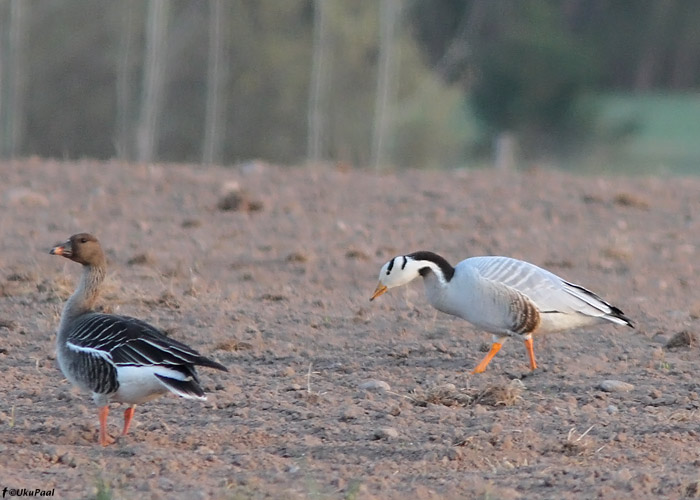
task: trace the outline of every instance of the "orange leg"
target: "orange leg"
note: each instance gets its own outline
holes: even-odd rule
[[[129,427],[135,411],[135,405],[133,405],[129,407],[124,411],[124,426],[123,430],[122,435],[126,435],[128,432]]]
[[[107,419],[109,412],[109,408],[107,404],[99,409],[99,420],[100,424],[99,439],[100,445],[106,446],[114,442],[114,439],[109,436],[107,432]]]
[[[534,346],[532,337],[531,337],[524,339],[524,342],[528,351],[528,353],[530,361],[530,367],[532,371],[536,370],[537,368],[534,351]]]
[[[483,373],[490,362],[494,356],[498,353],[502,346],[502,343],[494,342],[490,350],[486,356],[482,360],[472,372],[473,373]]]

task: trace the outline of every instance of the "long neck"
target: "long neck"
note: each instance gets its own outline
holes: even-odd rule
[[[66,303],[63,310],[59,330],[59,334],[68,331],[67,325],[71,320],[80,315],[92,310],[99,292],[99,287],[103,280],[105,275],[105,269],[104,265],[84,265],[80,281],[76,289]]]
[[[419,273],[423,277],[425,286],[430,299],[435,298],[442,293],[442,292],[446,287],[449,280],[447,278],[444,273],[443,269],[433,262],[424,261]]]
[[[430,303],[439,310],[446,312],[446,302],[447,286],[454,275],[455,271],[454,267],[448,263],[445,259],[438,255],[431,252],[416,252],[413,257],[418,268],[418,273],[423,277],[427,297]]]

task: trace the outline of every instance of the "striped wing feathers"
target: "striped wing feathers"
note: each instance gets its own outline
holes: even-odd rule
[[[164,365],[201,364],[206,358],[187,346],[166,336],[156,328],[140,320],[129,317],[92,313],[79,318],[67,340],[71,349],[103,358],[116,365],[138,365],[143,366]]]
[[[617,316],[620,311],[592,292],[580,286],[565,281],[556,275],[533,264],[515,259],[504,257],[478,257],[464,260],[477,269],[481,277],[514,289],[523,294],[533,301],[541,312],[581,313],[585,315],[597,317],[607,315]]]

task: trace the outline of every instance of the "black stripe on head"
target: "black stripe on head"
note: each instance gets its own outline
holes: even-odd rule
[[[445,259],[439,255],[429,251],[419,251],[406,255],[416,261],[429,261],[437,265],[442,272],[447,282],[451,280],[455,271],[454,267]],[[432,270],[428,267],[420,268],[419,272],[423,277]]]
[[[394,263],[395,258],[392,258],[387,268],[386,275],[389,275],[393,269]]]
[[[401,268],[403,270],[404,270],[407,264],[408,260],[409,259],[405,256],[403,256],[403,262]]]

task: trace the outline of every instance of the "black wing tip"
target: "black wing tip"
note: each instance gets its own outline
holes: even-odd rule
[[[216,369],[221,371],[228,372],[229,371],[227,367],[217,362],[205,357],[201,357],[200,359],[195,362],[196,365]]]
[[[610,304],[604,300],[598,295],[580,285],[574,283],[568,282],[564,280],[564,283],[572,287],[580,290],[585,292],[589,294],[593,297],[609,307],[610,311],[609,316],[611,316],[624,321],[627,326],[634,329],[635,327],[634,323],[624,314],[622,310]]]
[[[628,318],[623,312],[623,311],[618,308],[614,306],[609,306],[611,310],[611,311],[610,315],[621,320],[625,322],[625,324],[631,328],[635,329],[635,326],[631,319]]]

